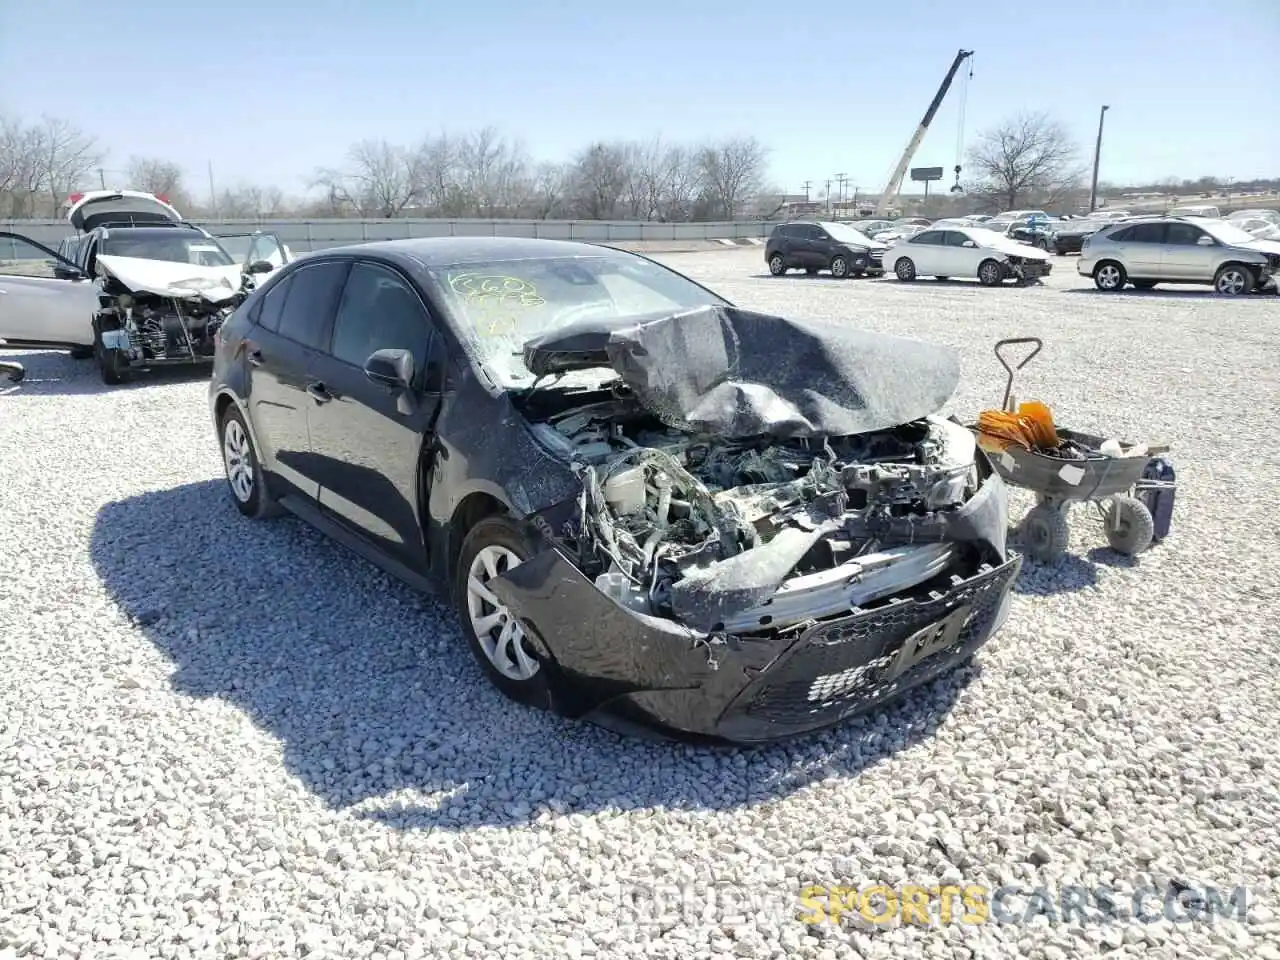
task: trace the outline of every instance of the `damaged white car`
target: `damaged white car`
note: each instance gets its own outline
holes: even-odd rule
[[[105,383],[118,384],[134,370],[166,365],[212,362],[216,330],[254,287],[255,277],[274,269],[269,262],[238,264],[211,235],[177,218],[176,211],[163,201],[144,193],[99,191],[77,199],[67,217],[85,238],[76,245],[77,263],[22,235],[0,233],[0,276],[6,296],[0,299],[0,340],[11,346],[72,349],[73,355],[94,355]]]
[[[1038,281],[1052,272],[1051,257],[1047,252],[1021,243],[985,227],[964,227],[952,225],[939,229],[935,226],[896,243],[884,252],[883,263],[887,275],[891,273],[901,282],[910,282],[920,277],[933,277],[939,280],[954,278],[976,278],[983,286],[997,286],[1010,279],[1020,284]]]

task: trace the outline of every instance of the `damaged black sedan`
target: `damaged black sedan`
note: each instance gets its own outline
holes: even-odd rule
[[[498,238],[443,238],[376,243],[324,251],[280,269],[222,327],[210,398],[232,498],[245,515],[263,516],[284,507],[415,586],[447,585],[476,659],[499,690],[522,702],[617,727],[732,742],[759,742],[829,726],[951,669],[978,649],[1003,623],[1019,561],[1006,552],[1006,492],[968,429],[937,414],[957,386],[959,366],[951,352],[921,343],[742,310],[689,279],[639,255],[586,244]]]

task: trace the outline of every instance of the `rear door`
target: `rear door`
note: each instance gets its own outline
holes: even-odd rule
[[[263,293],[254,326],[246,338],[246,355],[250,368],[249,405],[264,464],[283,484],[285,490],[318,500],[319,484],[308,431],[308,412],[317,401],[308,392],[309,375],[320,348],[326,343],[331,320],[350,261],[336,257],[300,266]]]
[[[945,230],[926,230],[907,241],[903,248],[915,265],[917,274],[924,276],[951,276],[950,269],[947,264],[947,248],[945,244]]]
[[[357,260],[347,279],[335,317],[330,345],[313,364],[309,387],[324,399],[309,406],[309,432],[320,485],[321,508],[390,556],[418,570],[427,556],[419,518],[419,466],[422,449],[432,442],[432,430],[439,406],[444,357],[443,340],[427,305],[407,277],[383,263]],[[381,348],[410,350],[415,362],[413,388],[406,391],[373,381],[363,372],[367,358]]]
[[[1160,279],[1163,266],[1163,245],[1167,224],[1160,222],[1136,224],[1125,236],[1121,251],[1123,263],[1130,277]]]
[[[79,270],[75,264],[46,247],[22,235],[0,232],[0,339],[17,344],[58,346],[90,346],[93,342],[92,319],[98,305],[98,289]]]

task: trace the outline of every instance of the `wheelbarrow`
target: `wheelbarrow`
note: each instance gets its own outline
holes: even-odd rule
[[[1111,549],[1134,557],[1168,534],[1175,488],[1174,470],[1165,455],[1170,447],[1126,443],[1114,441],[1059,427],[1056,431],[1061,442],[1060,451],[1071,451],[1071,457],[1049,451],[1028,449],[1019,444],[981,433],[975,423],[971,428],[998,473],[1007,484],[1035,492],[1038,502],[1017,527],[1023,551],[1035,561],[1050,562],[1065,552],[1069,537],[1067,514],[1073,504],[1082,503],[1096,511]],[[1040,338],[1015,338],[998,341],[993,352],[1009,374],[1001,409],[1014,413],[1013,386],[1016,374],[1043,349]],[[1029,344],[1035,348],[1016,365],[1011,365],[1002,354],[1002,348]]]

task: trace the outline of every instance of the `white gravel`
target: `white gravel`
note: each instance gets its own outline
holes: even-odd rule
[[[1280,957],[1280,767],[1275,748],[1280,705],[1280,519],[1280,299],[1225,302],[1200,292],[1106,297],[1088,291],[1067,257],[1045,288],[983,290],[970,285],[766,277],[760,248],[666,258],[748,307],[824,316],[955,345],[963,354],[962,417],[998,401],[1004,383],[989,348],[997,337],[1032,334],[1048,340],[1018,395],[1046,399],[1065,424],[1131,439],[1172,441],[1181,482],[1173,538],[1132,564],[1104,550],[1100,526],[1076,514],[1070,558],[1023,574],[1009,623],[969,673],[931,685],[898,708],[815,738],[757,751],[713,751],[629,740],[512,706],[486,686],[447,613],[292,520],[257,525],[237,515],[225,494],[202,381],[172,375],[104,389],[90,363],[28,353],[29,381],[0,393],[0,664],[0,957],[627,957],[1030,957]],[[799,923],[801,885],[939,884],[1110,885],[1123,906],[1136,888],[1170,883],[1248,889],[1248,922],[891,925]]]

